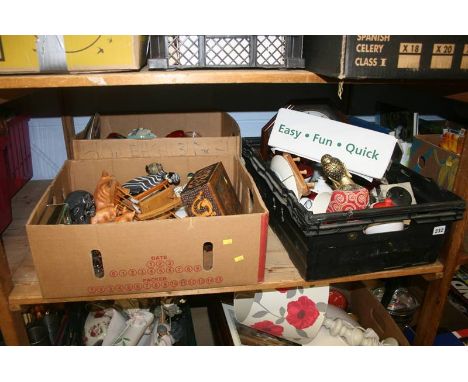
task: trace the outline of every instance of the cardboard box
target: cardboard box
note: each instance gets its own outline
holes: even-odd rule
[[[457,174],[460,158],[460,156],[448,150],[446,150],[438,146],[440,139],[440,135],[436,134],[429,134],[427,135],[418,135],[413,138],[409,163],[409,168],[422,175],[433,179],[440,187],[452,191]]]
[[[365,287],[360,283],[353,284],[336,284],[335,286],[346,295],[349,305],[348,311],[353,313],[358,319],[359,324],[364,328],[372,328],[377,334],[381,340],[390,337],[396,338],[400,346],[408,346],[409,343],[399,327],[387,311],[373,295],[370,290]],[[216,333],[217,345],[248,345],[254,342],[259,345],[269,344],[266,342],[260,343],[259,336],[254,337],[257,341],[250,341],[238,331],[242,325],[235,321],[234,312],[231,317],[227,317],[225,311],[219,307],[221,304],[210,304],[209,309],[211,325],[222,333]],[[313,340],[311,345],[324,345],[317,336],[315,342]],[[232,305],[232,301],[225,301]]]
[[[322,75],[344,79],[433,79],[468,78],[468,36],[404,36],[382,35],[346,35],[342,36],[304,36],[304,52],[305,64],[307,69]]]
[[[222,155],[229,153],[236,155],[240,153],[241,148],[240,133],[239,127],[233,118],[226,113],[216,112],[209,113],[170,113],[148,114],[110,115],[100,115],[95,122],[100,124],[100,139],[86,140],[84,131],[77,135],[73,143],[74,159],[94,159],[143,157],[171,155]],[[127,135],[129,131],[137,127],[148,128],[159,137],[151,140],[119,139],[104,139],[112,132]],[[168,134],[175,130],[193,131],[199,133],[202,137],[186,138],[163,138]]]
[[[236,155],[206,156],[165,156],[146,158],[105,159],[95,160],[68,160],[36,206],[27,223],[26,228],[32,256],[43,296],[49,298],[123,294],[144,292],[210,288],[223,286],[253,284],[263,281],[268,223],[268,212],[250,175]],[[182,184],[186,183],[188,173],[216,162],[222,161],[242,206],[242,215],[202,217],[123,223],[112,223],[93,225],[36,225],[47,203],[62,203],[69,192],[80,189],[93,192],[103,169],[109,170],[121,183],[145,172],[146,163],[159,161],[167,171],[177,171],[180,175]],[[104,275],[96,274],[93,269],[93,256],[101,254]],[[211,269],[204,269],[204,258],[210,251],[213,259]]]
[[[138,70],[145,64],[147,39],[145,36],[116,35],[70,35],[66,36],[58,35],[24,35],[20,36],[12,35],[1,35],[0,40],[0,73],[49,73],[95,71]]]
[[[362,327],[367,328],[372,328],[379,336],[381,340],[385,338],[392,337],[396,339],[400,345],[409,345],[409,343],[397,324],[384,307],[373,295],[370,290],[363,286],[350,289],[350,311],[356,314]]]

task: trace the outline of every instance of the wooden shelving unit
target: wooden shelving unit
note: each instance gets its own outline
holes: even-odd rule
[[[30,181],[14,198],[12,204],[14,215],[14,220],[3,235],[4,246],[10,265],[14,287],[9,296],[9,304],[10,310],[15,311],[20,309],[21,305],[65,302],[86,300],[90,301],[95,300],[121,299],[134,298],[136,294],[127,294],[107,296],[80,297],[57,299],[44,298],[41,293],[37,276],[27,242],[26,232],[24,227],[31,210],[48,185],[50,181]],[[340,282],[345,282],[414,275],[430,275],[435,278],[441,277],[443,270],[443,264],[439,262],[432,264],[343,277],[307,282],[303,280],[294,266],[281,242],[270,228],[268,234],[267,259],[265,267],[265,282],[258,284],[199,289],[184,290],[168,292],[154,292],[140,293],[136,296],[144,298],[167,296],[207,294],[272,289],[282,287],[309,286],[317,286]]]
[[[25,344],[27,340],[18,310],[22,305],[71,301],[163,296],[217,293],[312,285],[323,285],[341,282],[414,275],[423,275],[429,281],[429,286],[420,316],[416,344],[431,344],[436,332],[452,275],[459,263],[459,253],[463,239],[465,220],[454,223],[441,260],[433,264],[310,282],[306,282],[301,278],[275,234],[270,229],[267,252],[266,275],[264,283],[218,288],[189,290],[170,292],[156,292],[135,294],[61,299],[47,299],[42,296],[28,247],[24,227],[28,212],[47,185],[45,182],[30,182],[15,198],[15,203],[13,207],[14,221],[3,236],[6,253],[0,245],[0,326],[8,344]],[[138,72],[114,73],[98,73],[55,75],[26,75],[0,76],[0,100],[4,102],[26,93],[34,93],[37,89],[97,87],[178,85],[275,84],[332,84],[337,82],[303,70],[198,70],[151,72],[144,69]],[[454,191],[466,199],[468,195],[468,182],[466,174],[468,170],[468,155],[463,155],[458,172],[464,176],[458,176]],[[63,112],[64,133],[72,131],[71,118]],[[9,266],[6,259],[8,255]]]
[[[196,84],[238,84],[271,83],[285,84],[290,83],[319,83],[336,82],[336,80],[326,78],[305,70],[273,70],[251,69],[225,70],[191,70],[169,71],[150,71],[144,68],[138,72],[98,73],[65,74],[43,75],[0,75],[0,89],[15,89],[81,87],[100,86],[122,86]]]

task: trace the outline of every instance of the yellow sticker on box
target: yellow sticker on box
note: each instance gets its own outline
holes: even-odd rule
[[[223,241],[223,245],[231,245],[233,241],[232,239],[224,239]]]
[[[244,260],[244,256],[242,255],[235,257],[234,260],[235,262],[239,262]]]

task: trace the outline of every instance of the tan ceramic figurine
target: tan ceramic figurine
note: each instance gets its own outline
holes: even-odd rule
[[[132,221],[136,211],[129,211],[125,206],[115,202],[115,197],[119,202],[121,195],[121,188],[114,176],[110,175],[107,171],[103,171],[94,192],[94,202],[96,206],[96,214],[91,219],[91,224],[98,224],[116,222],[128,222]]]
[[[115,178],[107,173],[106,171],[103,171],[100,179],[99,180],[94,193],[94,200],[97,211],[102,209],[106,207],[112,206],[114,205],[113,201],[115,192],[116,184],[117,184]]]
[[[343,162],[339,159],[328,154],[324,154],[321,159],[321,162],[324,174],[330,179],[337,190],[341,190],[346,191],[356,190],[362,187],[354,183],[352,176],[347,169]]]
[[[133,221],[135,215],[135,211],[124,210],[120,215],[116,217],[114,221],[117,223],[118,222],[129,222]]]
[[[115,206],[111,205],[113,206],[108,206],[100,209],[96,211],[95,215],[91,219],[91,224],[98,224],[112,222],[116,219],[116,210]]]

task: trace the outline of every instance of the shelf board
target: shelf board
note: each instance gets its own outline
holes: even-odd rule
[[[283,257],[284,263],[282,267],[272,267],[266,266],[266,276],[264,282],[255,284],[201,289],[196,289],[160,292],[150,292],[135,294],[129,294],[94,296],[90,296],[63,298],[43,298],[38,281],[25,284],[20,283],[16,283],[9,297],[10,310],[19,310],[21,305],[51,303],[79,301],[88,301],[137,298],[151,298],[165,296],[179,296],[222,293],[261,290],[269,290],[277,288],[281,288],[303,286],[321,286],[336,283],[357,281],[415,275],[433,274],[440,275],[443,270],[443,265],[438,261],[432,264],[356,275],[313,281],[305,281],[298,275],[296,270],[290,261],[285,251],[277,254]]]
[[[271,229],[269,229],[265,275],[265,282],[247,285],[162,292],[152,292],[103,296],[60,298],[43,298],[28,245],[24,225],[30,212],[38,199],[48,185],[50,181],[30,181],[13,199],[13,206],[14,220],[3,235],[5,249],[13,276],[14,287],[9,296],[10,310],[19,310],[21,305],[78,301],[85,301],[136,298],[147,298],[165,296],[191,295],[260,290],[301,286],[326,285],[334,283],[414,275],[431,275],[435,278],[440,277],[443,271],[443,264],[438,261],[432,264],[384,271],[315,281],[304,281],[293,264],[280,241]]]
[[[138,71],[100,72],[53,74],[0,74],[0,90],[22,89],[61,88],[94,87],[131,86],[143,85],[224,84],[313,84],[339,83],[340,79],[323,76],[310,71],[299,69],[207,69],[181,70],[148,70],[147,66]],[[461,85],[468,85],[468,80],[445,80],[435,79],[431,80],[415,79],[347,79],[343,81],[349,84],[392,84],[444,86],[455,86],[457,90]],[[453,94],[451,98],[458,99],[459,94]],[[462,93],[461,98],[466,97],[466,93]]]
[[[0,75],[0,89],[49,88],[119,86],[152,85],[199,84],[242,84],[265,83],[319,83],[336,82],[336,80],[330,80],[309,71],[303,70],[247,69],[222,69],[215,70],[211,69],[195,70],[150,71],[146,67],[137,72],[111,72],[64,74],[46,74]]]

